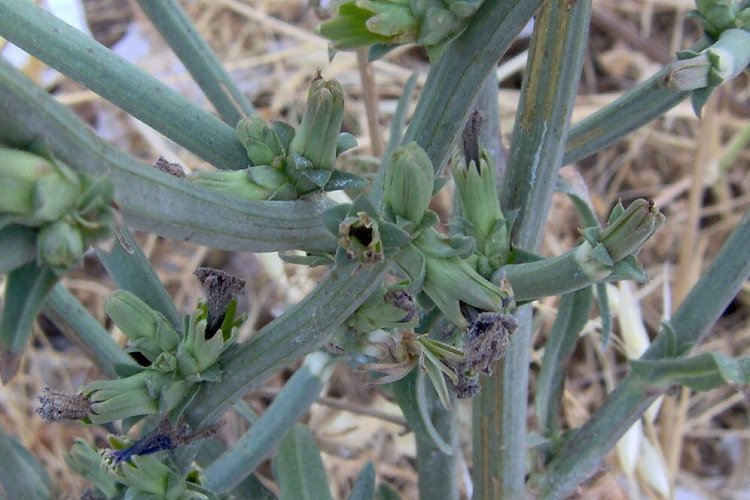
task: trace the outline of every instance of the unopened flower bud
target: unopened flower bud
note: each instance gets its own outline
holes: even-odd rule
[[[158,356],[164,352],[171,352],[175,350],[180,339],[177,333],[162,314],[154,310],[134,294],[125,290],[117,290],[106,300],[105,307],[107,313],[117,326],[128,338],[130,342],[129,349],[140,352],[151,361],[156,360]]]
[[[289,146],[287,157],[287,163],[293,163],[296,155],[301,156],[311,163],[312,169],[319,170],[333,170],[335,165],[337,144],[344,113],[344,95],[340,84],[336,79],[326,80],[319,75],[312,82],[309,88],[305,112],[302,120]],[[299,172],[289,172],[290,165],[286,165],[290,176],[298,176]]]
[[[10,215],[17,222],[24,225],[37,226],[59,219],[75,207],[80,191],[80,183],[75,173],[63,164],[29,152],[8,148],[0,148],[0,214]]]
[[[260,117],[256,115],[252,115],[239,121],[236,127],[236,132],[240,140],[247,152],[248,157],[253,163],[253,165],[266,165],[270,166],[274,164],[274,159],[284,155],[285,153],[281,140],[273,129]]]
[[[643,245],[654,233],[664,221],[665,217],[655,206],[653,202],[642,199],[637,199],[624,210],[621,204],[614,210],[606,227],[601,231],[596,239],[607,251],[613,263],[617,263],[629,255],[637,255]]]
[[[385,173],[383,200],[387,210],[393,218],[395,222],[399,223],[399,218],[419,224],[423,217],[431,199],[434,181],[434,175],[433,166],[427,154],[415,141],[395,149],[388,160]]]
[[[37,238],[37,254],[38,262],[46,264],[56,269],[66,270],[75,265],[83,255],[84,249],[83,239],[79,230],[68,223],[68,222],[60,220],[43,226],[39,232]]]

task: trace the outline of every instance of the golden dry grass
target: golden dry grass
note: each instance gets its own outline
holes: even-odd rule
[[[731,163],[724,165],[731,146],[750,128],[750,85],[745,74],[715,94],[698,121],[687,102],[599,154],[574,166],[583,178],[602,220],[618,199],[653,198],[667,216],[666,224],[640,254],[652,280],[629,294],[627,288],[617,291],[621,301],[632,298],[650,337],[677,306],[750,204],[750,150],[744,145]],[[355,54],[339,54],[329,64],[326,43],[313,33],[318,19],[302,0],[196,0],[182,3],[265,119],[296,120],[309,80],[318,68],[341,81],[347,95],[347,129],[358,136],[360,146],[348,157],[377,155],[405,80],[417,69],[423,82],[427,64],[419,51],[403,49],[372,65],[376,95],[365,93]],[[683,391],[664,400],[658,417],[644,427],[658,449],[670,477],[682,488],[710,497],[739,498],[749,490],[750,441],[748,400],[738,391],[728,388],[699,394]],[[318,436],[335,497],[346,499],[354,477],[368,459],[376,463],[379,481],[387,481],[406,498],[417,498],[413,441],[405,434],[398,408],[365,385],[362,378],[341,366],[306,419]],[[595,17],[573,120],[580,120],[655,72],[668,57],[697,37],[696,25],[683,19],[693,2],[688,0],[595,0]],[[68,391],[97,376],[95,368],[75,348],[49,333],[55,329],[42,321],[25,356],[18,377],[0,389],[0,423],[34,453],[48,469],[62,497],[76,497],[86,485],[68,472],[62,458],[75,436],[103,437],[103,430],[63,424],[44,424],[33,412],[35,398],[45,384]],[[282,312],[285,305],[299,300],[313,286],[320,273],[282,264],[270,256],[230,254],[141,234],[141,243],[178,306],[187,311],[201,294],[199,284],[191,273],[199,265],[213,265],[242,276],[249,284],[245,307],[250,316],[244,336]],[[603,353],[599,346],[598,318],[591,317],[567,379],[564,409],[567,426],[580,425],[627,369],[618,327],[611,347]],[[160,154],[191,169],[207,168],[202,162],[85,89],[62,78],[56,96],[106,133],[120,147],[150,162]],[[185,71],[175,70],[174,58],[131,0],[86,1],[92,28],[104,43],[111,44],[135,22],[149,42],[150,52],[138,64],[208,107]],[[749,301],[750,287],[746,286],[713,330],[702,350],[716,350],[736,356],[750,355]],[[612,452],[598,477],[579,491],[582,498],[633,498],[638,490],[654,499],[658,495],[646,477],[623,475]],[[93,257],[65,282],[108,327],[102,305],[112,286]],[[556,196],[543,249],[548,255],[563,252],[574,244],[580,224],[569,201]],[[519,77],[509,55],[500,65],[508,74],[499,93],[504,138],[507,142],[519,96]],[[532,373],[537,373],[545,338],[554,319],[557,301],[550,299],[538,302]],[[246,396],[252,407],[261,412],[288,376],[286,372],[269,381],[264,389]],[[381,126],[375,139],[368,134],[365,94],[372,96]],[[470,440],[468,405],[457,408],[464,448]],[[461,459],[463,492],[467,491],[470,464]],[[237,426],[222,433],[228,441],[236,438]],[[519,42],[511,55],[522,54],[527,42]],[[259,470],[273,485],[268,467]]]

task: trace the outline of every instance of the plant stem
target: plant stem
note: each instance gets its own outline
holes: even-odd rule
[[[242,118],[255,112],[252,105],[234,83],[209,45],[197,32],[195,26],[176,0],[137,0],[141,8],[187,69],[213,105],[225,123],[232,127]]]
[[[193,428],[198,428],[217,419],[227,407],[239,399],[244,393],[257,386],[268,377],[288,364],[318,347],[381,285],[386,273],[386,263],[379,263],[357,269],[356,265],[349,265],[342,268],[334,267],[316,289],[298,303],[291,307],[281,316],[267,325],[240,346],[223,365],[224,378],[217,384],[208,384],[201,390],[188,413],[188,420]]]
[[[92,39],[31,2],[20,2],[13,0],[0,0],[0,35],[41,60],[77,81],[218,168],[231,169],[242,169],[249,165],[246,152],[232,128],[209,113],[195,106],[181,95]]]
[[[472,18],[464,33],[449,44],[439,61],[430,71],[412,120],[402,143],[415,141],[425,149],[433,164],[434,169],[439,172],[447,160],[454,142],[461,132],[475,100],[487,75],[514,40],[523,27],[541,4],[543,0],[487,0]]]
[[[245,201],[208,190],[151,168],[107,144],[97,136],[67,108],[46,93],[5,61],[0,58],[0,115],[5,125],[0,128],[0,140],[16,147],[24,147],[33,141],[40,140],[60,159],[72,167],[93,175],[109,175],[115,186],[115,200],[130,227],[146,230],[177,240],[186,240],[226,250],[264,252],[298,248],[333,251],[337,242],[322,223],[321,214],[328,206],[324,199],[296,200],[291,202]]]
[[[591,4],[590,0],[580,0],[572,4],[567,0],[549,0],[538,13],[530,50],[528,71],[522,87],[522,97],[515,124],[508,166],[504,178],[503,211],[519,210],[513,229],[512,240],[518,247],[533,251],[539,246],[562,157],[571,109],[577,88],[587,38]],[[532,328],[530,305],[518,310],[518,329],[513,336],[509,350],[491,378],[483,380],[479,401],[475,405],[480,408],[476,442],[481,446],[474,456],[481,456],[482,482],[476,486],[478,498],[526,498],[526,413],[527,403],[529,358]]]
[[[118,378],[113,366],[118,364],[135,365],[133,359],[115,342],[111,336],[86,309],[62,284],[57,284],[47,298],[43,311],[46,316],[71,340],[87,353],[89,358],[110,378]]]
[[[548,465],[545,473],[536,481],[538,498],[564,498],[571,494],[578,485],[593,474],[603,458],[626,431],[664,390],[655,389],[647,386],[635,376],[628,374],[600,407],[582,427],[572,432],[554,458]],[[727,240],[709,268],[689,294],[671,319],[671,325],[677,338],[670,340],[663,330],[641,359],[656,360],[670,357],[672,349],[678,352],[699,344],[727,306],[731,302],[750,275],[750,212],[748,212]],[[670,345],[675,339],[677,345]]]

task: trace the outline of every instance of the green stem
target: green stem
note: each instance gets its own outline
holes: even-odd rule
[[[563,153],[573,101],[576,93],[587,39],[591,0],[580,0],[573,4],[568,0],[549,0],[538,13],[530,50],[528,70],[522,89],[522,97],[517,114],[507,169],[505,173],[502,203],[503,211],[519,210],[511,238],[516,246],[533,251],[539,246]],[[477,404],[482,408],[478,441],[482,449],[474,453],[493,463],[480,465],[484,468],[483,483],[477,486],[482,498],[524,498],[526,494],[525,482],[526,468],[526,412],[518,409],[527,407],[529,357],[531,350],[531,306],[523,306],[518,311],[519,327],[513,336],[509,350],[491,378],[483,380],[481,398]]]
[[[622,276],[611,274],[607,277],[591,276],[576,258],[579,246],[561,255],[532,262],[520,264],[511,264],[503,267],[505,274],[513,289],[515,300],[520,303],[528,302],[544,297],[569,293],[598,283],[623,279]],[[588,243],[582,243],[589,248]]]
[[[268,408],[244,435],[233,444],[231,448],[210,464],[204,471],[205,486],[214,493],[229,493],[254,471],[270,451],[317,398],[324,384],[331,374],[333,367],[330,363],[330,356],[320,351],[309,355],[305,363],[288,381]]]
[[[684,92],[667,89],[662,83],[672,68],[666,67],[653,76],[632,89],[616,100],[572,127],[568,136],[563,164],[574,163],[595,153],[614,143],[633,131],[662,115],[691,95],[689,91]],[[700,51],[709,46],[710,42],[704,37],[688,50]]]
[[[240,119],[255,112],[252,105],[234,83],[209,45],[197,32],[195,26],[176,0],[138,0],[140,7],[188,70],[215,108],[225,123],[234,127]]]
[[[135,365],[133,359],[113,340],[111,336],[86,309],[62,284],[57,284],[47,298],[43,311],[46,316],[71,340],[87,353],[89,358],[110,378],[118,378],[114,366],[118,364]]]
[[[664,391],[647,386],[637,377],[629,374],[621,382],[604,403],[591,417],[584,426],[572,432],[537,482],[537,498],[564,498],[573,493],[576,487],[593,474],[604,457],[626,431]],[[662,331],[641,359],[656,360],[669,357],[671,352],[698,345],[738,292],[750,275],[750,211],[730,236],[709,268],[683,302],[672,318],[671,325],[677,339],[671,339]]]
[[[402,143],[415,141],[427,152],[436,171],[440,171],[447,160],[455,139],[460,135],[469,113],[486,77],[543,1],[539,0],[487,0],[472,18],[463,34],[449,44],[439,61],[430,71],[412,120]]]
[[[374,265],[358,268],[354,265],[333,268],[317,288],[298,303],[291,307],[280,317],[268,324],[240,346],[223,365],[224,377],[220,383],[207,385],[197,396],[188,415],[189,423],[196,428],[213,421],[246,392],[262,383],[266,378],[298,358],[311,352],[325,342],[350,315],[381,285],[386,274],[386,263],[379,263]]]
[[[0,0],[0,35],[41,60],[87,87],[218,168],[241,169],[249,165],[246,153],[232,128],[209,113],[195,106],[181,95],[92,39],[31,2],[11,0]]]
[[[220,194],[150,168],[109,145],[99,138],[68,109],[35,85],[17,70],[0,58],[0,116],[5,124],[0,130],[0,141],[22,148],[35,140],[41,140],[60,159],[72,167],[93,175],[110,175],[115,186],[115,200],[130,227],[146,230],[177,240],[186,240],[226,250],[264,252],[298,248],[331,251],[335,249],[336,241],[322,223],[321,214],[328,206],[324,199],[297,200],[290,202],[246,201]]]

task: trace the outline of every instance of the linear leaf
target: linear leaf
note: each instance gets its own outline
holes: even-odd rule
[[[744,385],[750,384],[750,357],[740,358],[733,358],[717,352],[713,352],[685,358],[656,360],[637,360],[631,361],[632,373],[650,387],[666,388],[675,385],[683,385],[699,391],[709,390],[725,384]]]
[[[142,250],[127,228],[116,228],[119,234],[117,239],[113,244],[111,250],[107,251],[100,248],[96,250],[97,255],[118,288],[131,292],[137,296],[153,309],[163,314],[174,328],[179,332],[183,327],[183,318],[178,312],[171,298],[148,261]]]
[[[323,385],[331,373],[330,356],[322,352],[316,352],[308,356],[307,360],[302,366],[289,380],[267,409],[241,438],[234,443],[232,447],[210,464],[204,471],[206,488],[217,493],[225,493],[233,490],[249,476],[278,442],[317,398]]]
[[[274,467],[281,490],[280,500],[324,500],[332,498],[319,450],[314,436],[307,427],[297,424],[281,439],[278,452],[274,462]]]
[[[371,461],[368,461],[358,476],[351,493],[348,500],[373,500],[375,493],[375,469]]]
[[[556,436],[560,431],[560,406],[562,398],[563,385],[568,361],[574,350],[580,333],[588,318],[592,300],[592,288],[588,287],[577,291],[563,295],[560,300],[556,319],[553,325],[545,346],[541,369],[537,379],[535,402],[536,410],[540,428],[544,430],[546,436]]]
[[[2,252],[0,252],[0,273],[5,273],[34,259],[36,255],[36,235],[34,229],[25,226],[15,225],[10,225],[0,229],[0,244],[2,247]]]
[[[0,374],[5,383],[16,374],[23,350],[30,338],[33,324],[42,308],[48,294],[58,280],[58,275],[47,266],[39,266],[34,260],[24,265],[15,269],[8,274],[4,298],[4,302],[0,324],[0,356],[2,363]]]
[[[50,480],[45,470],[35,457],[14,438],[6,433],[0,424],[0,498],[17,499],[46,499],[51,498],[50,485]]]
[[[116,378],[115,365],[135,365],[133,358],[129,355],[116,343],[112,337],[76,298],[61,284],[57,284],[47,298],[43,311],[46,316],[71,340],[85,352],[89,353],[89,358],[107,375],[112,378]]]

